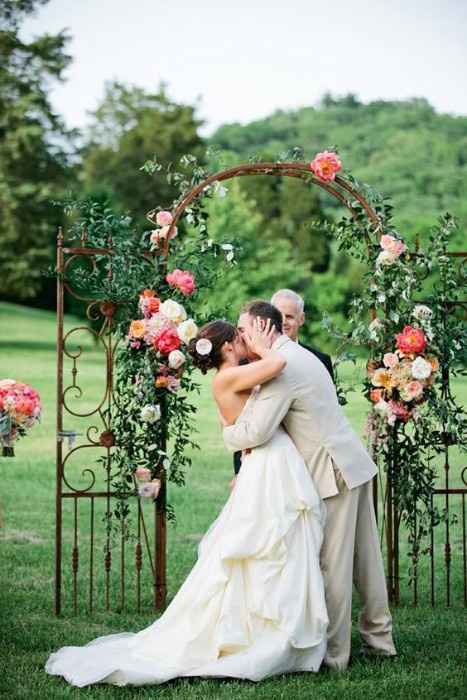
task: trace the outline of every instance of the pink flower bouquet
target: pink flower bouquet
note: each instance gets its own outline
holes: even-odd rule
[[[428,391],[434,380],[434,374],[439,370],[439,363],[436,357],[427,354],[427,338],[422,328],[407,325],[395,337],[395,348],[391,351],[385,353],[379,362],[374,360],[368,365],[368,398],[372,402],[374,411],[386,420],[389,425],[394,425],[398,422],[403,423],[417,419],[416,406],[424,402],[427,398]]]
[[[14,456],[13,443],[18,437],[26,434],[27,430],[35,425],[40,419],[42,408],[38,392],[28,385],[11,379],[2,379],[0,383],[0,441],[3,447],[3,456]]]

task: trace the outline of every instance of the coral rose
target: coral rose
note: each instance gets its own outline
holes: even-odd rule
[[[372,389],[370,392],[370,398],[372,402],[376,403],[383,399],[383,395],[384,393],[382,389]]]
[[[148,318],[152,315],[158,312],[161,303],[159,298],[155,294],[152,290],[146,290],[139,296],[139,306],[144,316]]]
[[[426,337],[422,330],[411,326],[405,326],[402,333],[396,335],[396,342],[398,349],[405,353],[422,353],[426,346]]]
[[[324,152],[318,153],[310,164],[310,168],[315,175],[321,180],[326,182],[334,180],[337,173],[343,168],[340,160],[336,153],[325,150]]]
[[[157,350],[164,354],[170,354],[174,350],[178,350],[181,344],[181,340],[177,332],[177,330],[171,327],[162,327],[157,333],[154,339],[154,345]]]

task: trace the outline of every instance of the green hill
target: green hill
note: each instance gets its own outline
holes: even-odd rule
[[[266,118],[243,125],[237,123],[222,125],[210,139],[212,145],[232,152],[242,160],[252,156],[275,157],[297,146],[304,147],[304,158],[311,159],[316,152],[336,146],[342,158],[344,166],[360,179],[392,197],[395,207],[395,222],[409,240],[418,234],[422,236],[442,212],[449,211],[458,218],[461,226],[454,246],[461,247],[463,238],[462,228],[467,222],[467,201],[464,195],[467,190],[467,118],[437,113],[425,99],[415,99],[403,101],[377,101],[362,105],[353,95],[338,99],[326,95],[319,106],[287,111],[279,110]],[[334,203],[326,200],[325,207],[334,207]]]

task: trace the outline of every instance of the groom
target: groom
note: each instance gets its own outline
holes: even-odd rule
[[[335,670],[346,670],[350,657],[352,585],[353,580],[361,598],[360,629],[365,653],[372,656],[394,656],[396,652],[392,638],[392,622],[389,610],[385,578],[372,497],[372,479],[377,472],[377,468],[348,422],[338,403],[335,389],[330,376],[320,360],[282,333],[282,315],[276,307],[264,301],[253,301],[243,308],[238,321],[239,332],[252,331],[255,318],[269,319],[277,332],[272,347],[286,358],[287,364],[282,374],[261,387],[256,400],[254,412],[247,421],[240,420],[224,429],[224,442],[229,450],[243,450],[264,444],[282,423],[307,464],[319,494],[325,501],[327,514],[321,560],[329,619],[328,646],[324,664]]]
[[[304,300],[295,292],[289,289],[280,289],[271,296],[271,303],[281,312],[283,325],[282,332],[292,340],[299,343],[299,331],[305,321],[304,306]],[[330,356],[312,347],[306,345],[300,342],[300,345],[316,356],[323,364],[326,368],[334,383],[334,375],[332,361]],[[241,467],[241,452],[235,451],[233,457],[234,472],[237,475]],[[236,479],[235,478],[229,483],[232,488]],[[245,358],[245,362],[249,361]]]

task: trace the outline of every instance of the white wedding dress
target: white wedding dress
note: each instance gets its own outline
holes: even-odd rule
[[[270,441],[245,457],[235,486],[225,506],[200,543],[197,562],[164,614],[149,627],[137,633],[121,633],[98,638],[83,647],[63,647],[50,656],[46,664],[46,673],[63,676],[71,685],[82,686],[97,683],[140,685],[162,683],[177,677],[231,677],[257,681],[272,675],[290,672],[318,670],[325,655],[327,616],[319,556],[323,533],[324,508],[303,460],[285,431],[280,427]],[[255,407],[253,393],[242,410],[242,418]]]

